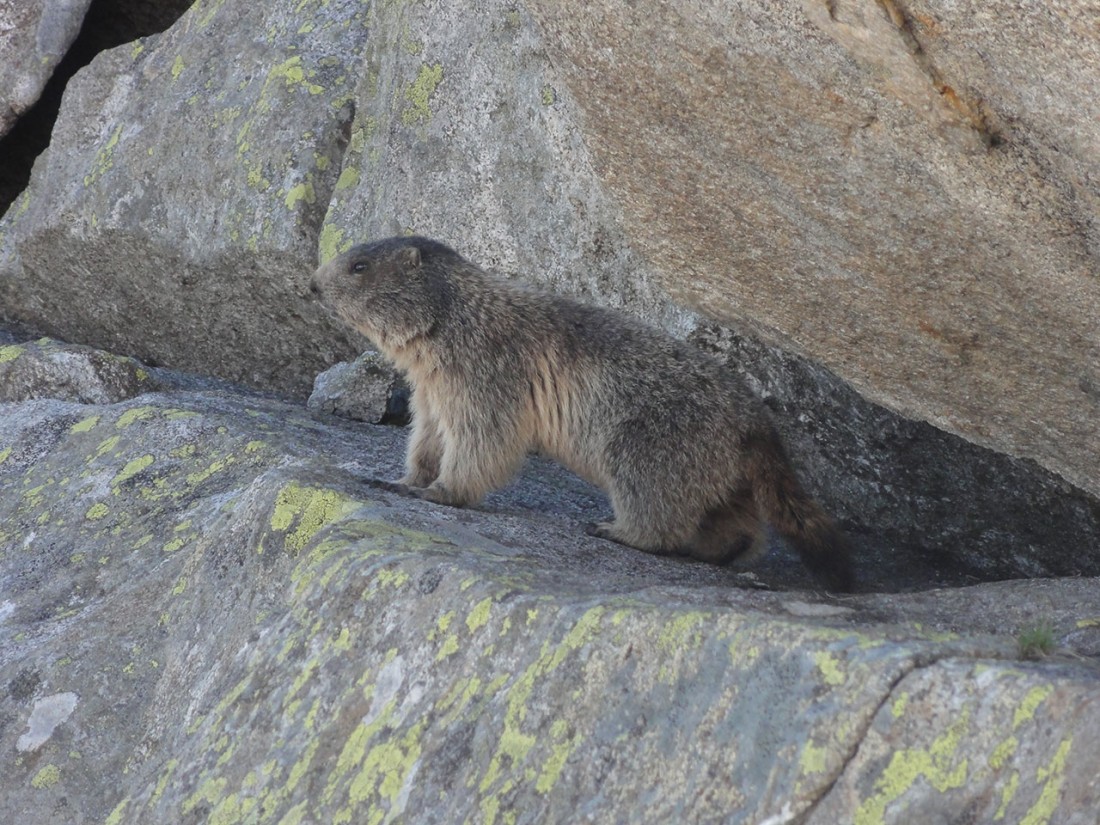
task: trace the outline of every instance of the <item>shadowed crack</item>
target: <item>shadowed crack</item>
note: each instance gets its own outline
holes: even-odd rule
[[[928,76],[933,86],[946,104],[971,126],[988,148],[995,148],[1005,143],[1006,137],[993,123],[993,116],[980,98],[973,100],[950,85],[924,49],[916,35],[915,27],[903,8],[894,0],[876,0],[892,23],[898,30],[917,64]],[[830,3],[830,16],[835,18],[835,3]]]
[[[802,0],[808,17],[846,49],[853,57],[874,70],[875,83],[894,98],[902,102],[921,118],[928,120],[945,135],[954,135],[954,142],[966,150],[990,149],[1005,143],[1004,134],[994,125],[992,114],[980,100],[973,100],[949,83],[925,50],[916,35],[917,27],[896,0]]]
[[[804,825],[812,816],[817,809],[831,793],[835,785],[848,771],[849,767],[858,754],[875,720],[887,703],[891,700],[898,685],[912,673],[935,664],[945,656],[935,653],[928,653],[923,655],[919,654],[904,662],[860,727],[857,735],[848,749],[841,764],[827,785],[823,786],[816,799],[801,813],[789,820],[790,825]]]
[[[323,149],[328,162],[324,167],[318,166],[314,168],[314,201],[308,204],[302,214],[302,227],[308,234],[315,245],[319,244],[321,231],[339,182],[343,170],[355,117],[356,108],[353,100],[347,100],[336,113],[331,143]]]
[[[79,33],[56,68],[40,94],[37,103],[21,115],[9,132],[0,139],[0,156],[5,160],[0,166],[0,216],[6,211],[28,184],[35,159],[49,145],[54,124],[60,110],[62,96],[69,81],[77,72],[91,63],[100,52],[140,38],[165,31],[190,7],[192,0],[162,0],[156,3],[140,0],[92,0]]]

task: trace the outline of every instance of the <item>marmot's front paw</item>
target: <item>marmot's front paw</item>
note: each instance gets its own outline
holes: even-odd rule
[[[587,523],[585,526],[585,533],[591,536],[612,541],[619,541],[615,536],[612,530],[613,525],[612,522],[599,522],[597,523]]]
[[[458,499],[446,488],[437,482],[427,487],[421,487],[410,485],[400,481],[391,481],[379,479],[368,479],[366,483],[374,487],[405,496],[417,498],[439,504],[457,507],[464,507],[464,502]]]
[[[365,483],[370,486],[407,496],[416,494],[415,489],[401,482],[390,481],[382,479],[366,479]]]

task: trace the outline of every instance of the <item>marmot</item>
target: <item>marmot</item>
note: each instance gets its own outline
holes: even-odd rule
[[[589,533],[654,554],[679,554],[722,564],[762,549],[762,518],[791,543],[811,572],[831,589],[850,590],[852,573],[845,541],[833,522],[807,494],[796,477],[765,406],[736,375],[712,357],[630,316],[531,289],[489,274],[443,244],[423,237],[397,237],[356,246],[318,268],[309,286],[340,319],[371,339],[410,381],[413,422],[405,477],[390,486],[437,503],[471,506],[515,475],[528,452],[540,451],[608,492],[616,519],[589,527]]]

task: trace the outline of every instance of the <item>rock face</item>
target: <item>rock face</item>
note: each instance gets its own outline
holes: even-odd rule
[[[0,226],[0,296],[7,312],[56,335],[259,386],[304,394],[318,370],[356,349],[349,338],[303,297],[305,280],[315,264],[318,229],[339,174],[355,106],[356,63],[365,38],[362,4],[346,0],[312,16],[295,4],[198,3],[165,34],[103,53],[71,82],[50,149],[38,160],[28,193],[11,208]]]
[[[409,229],[442,235],[485,264],[615,299],[675,327],[689,322],[663,296],[725,322],[736,322],[821,362],[875,400],[990,447],[1037,461],[1094,493],[1098,491],[1097,257],[1096,104],[1087,81],[1100,61],[1083,6],[991,16],[978,4],[807,1],[784,16],[748,5],[719,23],[709,1],[669,9],[639,5],[624,19],[615,7],[589,3],[582,14],[546,0],[523,7],[489,1],[474,11],[432,4],[373,9],[369,38],[361,5],[348,2],[306,8],[286,0],[259,11],[243,4],[199,4],[165,35],[104,55],[72,88],[51,155],[5,229],[3,278],[10,307],[54,331],[175,364],[301,392],[322,354],[347,354],[349,343],[313,315],[296,292],[319,247],[325,256],[356,239]],[[143,327],[127,332],[94,308],[140,298],[168,329],[154,340]],[[255,362],[250,367],[185,335],[201,319]],[[248,302],[290,333],[281,343],[234,305]],[[153,270],[163,295],[124,295],[114,283],[144,283]],[[119,273],[90,295],[85,261]],[[89,310],[62,320],[57,310],[65,299],[86,301]],[[227,68],[216,57],[225,52],[239,57]]]
[[[1100,598],[1096,578],[961,585],[1005,576],[1100,575],[1100,290],[1098,48],[1088,3],[1036,4],[1006,11],[968,0],[811,0],[783,7],[691,0],[680,4],[484,0],[471,4],[199,0],[170,30],[103,53],[70,83],[52,141],[23,196],[0,219],[0,316],[120,355],[44,342],[0,345],[0,807],[13,821],[551,821],[909,822],[964,816],[974,821],[1091,822],[1100,803],[1095,782]],[[363,347],[308,299],[305,284],[316,263],[360,240],[407,231],[437,236],[482,265],[636,312],[731,359],[771,406],[809,485],[853,536],[863,593],[841,602],[806,592],[807,574],[779,548],[749,573],[660,560],[585,537],[579,524],[607,515],[601,494],[544,462],[477,511],[445,510],[365,488],[362,478],[400,474],[402,437],[393,430],[310,420],[300,407],[162,371],[165,364],[304,399],[316,373]],[[21,27],[4,46],[38,49],[37,76],[85,3],[0,8]],[[1076,657],[1017,662],[1024,632]],[[322,410],[351,408],[332,392]]]
[[[8,133],[20,116],[34,105],[51,74],[79,32],[83,19],[91,0],[0,0],[0,82],[0,137]]]
[[[876,401],[990,447],[1035,460],[1096,494],[1100,490],[1100,163],[1100,42],[1095,35],[1096,5],[1074,2],[1001,12],[977,0],[805,0],[782,13],[756,3],[584,4],[531,0],[550,53],[583,113],[586,139],[600,176],[622,208],[627,235],[675,300],[726,321],[744,323],[826,365]]]
[[[319,257],[370,236],[413,228],[467,243],[463,250],[484,264],[562,284],[624,304],[675,326],[683,316],[649,283],[646,265],[633,253],[618,223],[617,209],[593,174],[565,92],[554,88],[531,17],[504,3],[488,4],[482,13],[443,8],[365,7],[350,0],[320,5],[283,1],[270,4],[198,3],[167,33],[104,53],[71,82],[50,150],[37,163],[31,186],[0,222],[0,298],[7,314],[52,334],[178,367],[304,395],[317,372],[363,345],[324,318],[306,298],[304,286]],[[426,50],[469,50],[470,36],[481,44],[463,74],[426,59]]]
[[[164,364],[305,397],[315,374],[364,345],[308,302],[304,285],[316,262],[362,239],[411,230],[440,237],[482,265],[632,311],[725,353],[770,402],[812,486],[853,533],[900,552],[973,560],[977,577],[1100,573],[1100,506],[1097,502],[1096,285],[1091,120],[1064,116],[1096,106],[1083,85],[1062,84],[1063,101],[1038,97],[1028,73],[1011,84],[973,57],[978,46],[1011,75],[1016,40],[1022,65],[1091,67],[1090,45],[1067,10],[959,17],[954,8],[809,2],[781,16],[747,6],[719,24],[707,4],[636,12],[645,27],[590,3],[582,13],[550,3],[410,4],[198,3],[167,32],[103,54],[71,83],[50,151],[39,160],[29,190],[0,221],[0,311],[40,330]],[[1057,45],[1041,53],[1028,44],[1039,35]],[[717,330],[696,312],[736,326]]]
[[[854,822],[936,821],[966,810],[973,821],[1092,823],[1100,800],[1095,782],[1100,673],[1086,658],[1100,650],[1100,591],[1095,580],[1036,581],[907,595],[865,594],[837,602],[772,579],[773,592],[748,589],[735,571],[653,557],[585,536],[579,522],[607,506],[584,485],[540,463],[479,511],[456,511],[381,493],[360,483],[364,476],[391,475],[401,462],[401,439],[392,428],[320,426],[286,403],[223,392],[154,394],[106,405],[44,399],[4,404],[0,426],[0,812],[18,822],[407,821]],[[1076,658],[1021,663],[1011,631],[1039,623]]]

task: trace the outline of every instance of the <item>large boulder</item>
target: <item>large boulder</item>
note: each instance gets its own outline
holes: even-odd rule
[[[607,506],[589,487],[541,462],[479,510],[460,511],[393,496],[364,485],[363,478],[396,472],[403,441],[391,427],[320,425],[286,402],[201,388],[101,405],[41,398],[0,406],[0,814],[17,822],[437,822],[889,822],[940,821],[965,810],[971,821],[1091,823],[1100,800],[1095,782],[1100,676],[1088,659],[1100,652],[1100,591],[1095,580],[1032,581],[910,594],[872,593],[837,600],[799,587],[808,580],[796,569],[764,566],[755,578],[712,566],[654,557],[586,536],[579,523]],[[872,589],[891,589],[889,577],[871,570]]]
[[[674,168],[615,154],[615,175],[597,174],[598,125],[610,112],[585,118],[588,88],[569,89],[571,57],[562,55],[557,72],[543,53],[564,37],[548,18],[541,27],[513,3],[484,2],[476,13],[458,5],[442,8],[413,4],[377,7],[365,56],[367,83],[338,185],[320,234],[322,260],[360,240],[413,230],[455,242],[466,256],[497,270],[637,312],[725,357],[772,406],[811,486],[848,527],[883,547],[901,548],[947,566],[969,563],[979,580],[989,576],[1100,574],[1100,513],[1095,484],[1076,476],[1091,495],[1009,448],[1008,456],[925,424],[946,422],[906,403],[901,417],[853,392],[841,378],[852,375],[838,363],[832,372],[790,349],[813,351],[812,341],[757,322],[763,303],[788,301],[786,282],[740,261],[751,245],[772,243],[790,252],[788,264],[810,274],[817,252],[774,234],[754,241],[739,233],[723,240],[725,260],[709,260],[705,269],[661,266],[656,250],[694,248],[704,238],[666,222],[625,220],[636,196],[620,197],[616,182],[635,171],[652,189],[661,189],[660,178],[705,175],[710,166],[736,173],[723,158],[693,158]],[[678,201],[685,215],[707,215],[736,199],[739,183],[698,195]],[[845,361],[910,357],[911,345],[886,343],[848,351]],[[743,330],[731,335],[670,301],[669,293],[699,312],[747,327],[786,345],[770,345]],[[661,87],[695,129],[708,129],[709,110],[684,109],[681,91]],[[642,37],[604,31],[603,60],[620,45],[637,47]],[[637,101],[624,92],[633,116],[645,121],[642,110],[665,111],[669,106],[650,97]],[[692,298],[689,291],[703,285],[728,291],[728,299]],[[699,140],[694,144],[700,152],[733,151],[723,142]],[[900,381],[926,375],[912,364],[893,377]],[[767,66],[739,65],[742,82]],[[784,106],[759,88],[759,106]],[[827,173],[804,159],[799,174]],[[657,39],[674,52],[674,28]],[[1002,420],[1002,410],[988,408],[988,422]],[[872,165],[867,173],[893,176],[892,171]],[[822,295],[817,298],[837,307],[848,302]],[[814,319],[788,319],[800,331]],[[1096,419],[1080,416],[1083,434]],[[771,25],[782,32],[789,21],[777,18]],[[844,231],[853,218],[837,215]],[[724,99],[722,111],[739,106]],[[873,398],[884,394],[864,385]],[[729,306],[752,307],[736,314]],[[876,300],[893,300],[885,291]]]
[[[356,102],[357,65],[366,36],[363,4],[349,0],[309,7],[289,1],[271,4],[196,4],[169,32],[102,53],[71,81],[49,150],[37,161],[31,185],[0,223],[0,296],[6,312],[55,335],[169,364],[283,391],[305,393],[316,373],[338,356],[354,353],[353,340],[304,298],[307,275],[315,265],[318,229],[340,172]]]
[[[316,372],[362,345],[305,299],[312,266],[359,240],[411,230],[440,237],[484,266],[632,311],[728,356],[772,407],[810,486],[854,535],[927,561],[970,559],[976,576],[1100,574],[1096,345],[1097,289],[1090,151],[1094,120],[1065,114],[1094,111],[1085,87],[1058,86],[1062,101],[1041,98],[1027,67],[1089,66],[1093,46],[1068,13],[1031,10],[1001,16],[873,2],[804,3],[781,14],[744,3],[735,14],[702,1],[679,6],[533,3],[267,3],[199,3],[165,34],[103,54],[72,82],[50,151],[40,160],[26,195],[0,220],[0,308],[9,315],[68,339],[304,397]],[[976,62],[979,53],[1018,79],[1010,82]]]
[[[1092,2],[999,9],[978,0],[805,0],[779,11],[767,4],[697,0],[673,4],[531,0],[548,51],[582,114],[585,142],[607,191],[621,207],[626,234],[675,300],[721,320],[745,324],[827,366],[877,402],[1003,452],[1032,459],[1096,494],[1100,491],[1100,102],[1100,45]]]
[[[1095,495],[1100,489],[1100,335],[1099,104],[1079,72],[1099,82],[1100,46],[1074,7],[989,14],[984,4],[896,3],[810,0],[784,14],[753,4],[667,4],[567,3],[533,0],[524,8],[487,1],[476,15],[462,7],[394,6],[382,7],[366,56],[373,106],[361,108],[344,178],[358,183],[336,192],[322,235],[322,258],[358,239],[411,230],[442,236],[487,265],[629,307],[682,332],[696,323],[677,306],[750,331],[827,367],[874,401],[998,451],[1037,462]]]

